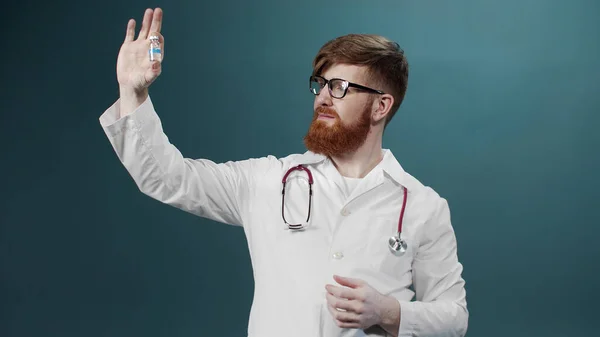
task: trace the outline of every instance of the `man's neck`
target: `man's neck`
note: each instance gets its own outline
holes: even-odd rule
[[[335,166],[342,176],[352,178],[363,178],[374,168],[379,164],[383,158],[382,149],[382,143],[380,138],[376,140],[369,139],[355,152],[343,155],[330,157],[332,160]]]

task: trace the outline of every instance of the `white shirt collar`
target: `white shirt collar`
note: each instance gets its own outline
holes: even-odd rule
[[[380,170],[383,176],[387,175],[390,178],[396,183],[406,188],[409,192],[418,187],[418,183],[407,173],[404,170],[393,154],[391,150],[387,149],[382,149],[384,155],[382,161],[372,170]],[[291,161],[291,166],[304,165],[312,165],[323,162],[330,162],[331,160],[325,155],[314,153],[310,151],[306,151],[305,153],[297,156]],[[374,172],[374,173],[378,174],[380,173]]]

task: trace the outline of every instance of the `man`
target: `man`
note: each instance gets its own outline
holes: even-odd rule
[[[215,221],[241,226],[246,234],[255,277],[255,290],[248,328],[248,336],[465,336],[468,320],[462,266],[458,261],[455,237],[446,201],[403,170],[390,151],[382,148],[382,132],[402,102],[407,87],[408,65],[398,45],[382,37],[369,35],[347,35],[329,42],[322,47],[315,59],[309,87],[315,96],[313,121],[305,138],[307,152],[282,158],[268,157],[216,164],[208,159],[187,159],[168,141],[148,94],[148,87],[161,73],[161,61],[150,61],[148,55],[150,36],[158,36],[164,58],[164,37],[160,34],[163,12],[159,8],[146,10],[139,35],[135,40],[135,21],[130,19],[116,65],[121,97],[99,119],[114,149],[142,192],[164,203]]]

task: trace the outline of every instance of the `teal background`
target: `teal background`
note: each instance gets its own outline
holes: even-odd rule
[[[163,31],[166,41],[163,74],[151,88],[151,96],[170,140],[187,156],[221,161],[303,152],[302,138],[312,117],[312,98],[306,87],[313,57],[323,43],[345,33],[377,33],[397,41],[405,49],[411,67],[406,100],[384,135],[384,147],[391,148],[405,169],[449,199],[466,285],[470,316],[468,337],[598,336],[597,317],[600,312],[599,180],[600,70],[600,3],[596,1],[300,1],[108,1],[16,2],[2,7],[3,40],[0,137],[2,190],[0,208],[0,336],[245,336],[253,289],[252,270],[242,229],[205,220],[159,203],[141,194],[115,155],[97,119],[119,96],[114,66],[129,17],[137,19],[139,29],[144,8],[161,6],[165,12]]]

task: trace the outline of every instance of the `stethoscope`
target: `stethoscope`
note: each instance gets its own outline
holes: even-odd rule
[[[281,208],[283,220],[290,230],[297,231],[303,230],[308,226],[308,222],[310,218],[310,214],[312,198],[312,186],[314,182],[312,174],[309,169],[302,165],[298,165],[289,169],[283,177],[282,182],[283,186],[282,191],[282,204]],[[308,176],[309,192],[309,197],[308,214],[305,223],[295,224],[288,223],[285,217],[284,210],[285,188],[288,176],[294,171],[301,170],[306,172]],[[407,243],[402,237],[402,225],[407,199],[407,190],[404,186],[403,189],[404,197],[398,223],[398,231],[396,235],[390,237],[388,241],[389,248],[395,255],[403,255],[407,249]]]

